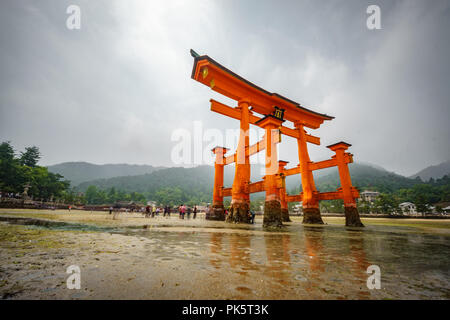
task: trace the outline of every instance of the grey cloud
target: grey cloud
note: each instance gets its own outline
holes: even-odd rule
[[[355,160],[372,162],[403,174],[411,174],[423,167],[450,159],[449,92],[449,3],[445,1],[210,1],[128,1],[23,1],[3,1],[0,5],[0,138],[11,141],[20,149],[32,144],[41,146],[44,164],[80,160],[98,163],[142,163],[171,166],[170,153],[174,144],[170,141],[171,133],[179,127],[192,128],[193,121],[201,120],[204,128],[238,128],[238,123],[209,111],[209,97],[230,102],[190,79],[192,60],[188,52],[191,47],[200,53],[209,55],[234,71],[268,90],[278,92],[319,111],[334,115],[336,119],[311,132],[322,137],[322,146],[310,148],[312,160],[320,160],[332,155],[324,146],[339,140],[351,142]],[[66,9],[69,4],[79,4],[82,14],[81,30],[70,31],[65,27]],[[370,31],[365,27],[368,4],[379,4],[382,14],[382,30]],[[285,138],[280,148],[280,157],[296,165],[296,142]]]

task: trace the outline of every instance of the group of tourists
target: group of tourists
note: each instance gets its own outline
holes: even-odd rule
[[[162,207],[147,205],[145,208],[145,213],[144,213],[146,218],[152,217],[153,218],[163,213],[163,217],[171,218],[170,217],[171,211],[171,207],[168,205]],[[192,208],[183,204],[182,204],[178,207],[179,217],[181,219],[185,219],[185,215],[189,220],[191,216],[192,215],[193,215],[193,219],[196,219],[198,211],[197,206],[195,206]]]
[[[168,205],[163,207],[161,206],[148,205],[140,210],[145,218],[153,218],[161,214],[165,217],[169,218],[172,212],[172,208]],[[192,207],[182,204],[178,206],[179,219],[190,219],[192,214],[193,219],[197,218],[198,209],[195,205]],[[248,210],[248,216],[249,222],[253,224],[255,223],[255,212],[252,210]],[[120,211],[120,207],[117,203],[114,207],[112,205],[109,209],[109,214],[116,213]],[[208,205],[205,210],[206,214],[206,217],[208,217],[212,209],[210,205]],[[224,209],[225,219],[231,211],[231,207]],[[128,212],[128,210],[125,211]]]
[[[189,206],[187,207],[183,204],[181,204],[178,208],[179,213],[179,217],[180,219],[184,219],[185,217],[185,215],[187,215],[187,219],[190,219],[191,214],[193,214],[193,219],[196,219],[198,210],[196,205],[194,208],[189,207]]]
[[[0,191],[0,199],[3,198],[7,198],[22,199],[21,194],[17,193],[10,192],[6,192]]]
[[[167,205],[163,207],[160,207],[147,205],[145,208],[144,215],[147,218],[151,217],[153,218],[161,213],[163,213],[163,216],[166,217],[170,218],[171,209],[170,206]]]

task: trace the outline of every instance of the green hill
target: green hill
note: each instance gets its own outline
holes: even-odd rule
[[[432,178],[437,179],[441,178],[446,175],[450,175],[450,160],[447,161],[442,163],[434,166],[430,166],[426,168],[411,176],[411,178],[413,178],[420,177],[423,181],[427,181]]]
[[[415,179],[411,179],[370,165],[364,164],[353,163],[349,165],[352,182],[354,186],[361,190],[372,190],[387,193],[391,193],[399,189],[410,188],[422,181]],[[336,190],[339,186],[339,176],[337,168],[332,168],[332,170],[329,174],[316,178],[316,185],[318,190],[323,192]]]
[[[99,179],[83,182],[76,188],[81,191],[86,191],[89,186],[93,185],[100,189],[105,190],[113,188],[127,192],[136,192],[144,194],[150,199],[157,197],[158,192],[175,192],[183,194],[183,198],[195,197],[209,202],[212,195],[214,176],[214,167],[205,165],[192,168],[186,168],[178,167],[161,169],[150,173],[141,175],[116,177],[105,179]],[[401,188],[408,188],[417,183],[417,180],[410,179],[367,164],[362,164],[352,163],[350,168],[353,184],[362,189],[369,189],[384,192],[392,192]],[[315,172],[316,185],[320,191],[331,191],[336,190],[339,186],[339,180],[337,168],[330,168]],[[300,185],[300,175],[287,177],[287,187],[289,193],[298,192]],[[225,187],[230,187],[234,177],[234,166],[225,166],[224,183]],[[262,166],[254,165],[252,169],[251,181],[254,182],[261,180],[262,174],[261,170]]]
[[[148,165],[113,164],[106,164],[100,165],[84,162],[66,162],[64,163],[48,166],[48,170],[51,172],[60,174],[70,181],[72,186],[76,186],[83,182],[98,179],[104,179],[121,176],[130,176],[146,174],[160,169],[163,167],[155,167]]]

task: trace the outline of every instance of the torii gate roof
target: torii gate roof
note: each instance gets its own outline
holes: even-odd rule
[[[284,119],[294,122],[299,122],[310,128],[316,129],[322,124],[324,120],[331,120],[335,117],[313,111],[302,106],[298,103],[276,93],[272,93],[252,83],[233,72],[206,55],[194,57],[194,63],[191,78],[200,82],[210,87],[217,92],[237,101],[242,100],[249,100],[252,107],[255,112],[263,114],[271,114],[276,106],[285,110],[284,115]]]

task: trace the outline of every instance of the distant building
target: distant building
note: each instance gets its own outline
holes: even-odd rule
[[[303,209],[302,204],[295,204],[292,209],[294,215],[302,215],[303,210],[301,209]]]
[[[374,202],[379,195],[381,193],[374,191],[368,191],[368,190],[360,193],[360,199],[364,201],[371,202],[371,203]]]
[[[410,202],[402,202],[404,203],[400,203],[399,206],[402,212],[407,215],[410,214],[415,214],[417,213],[415,204]]]

